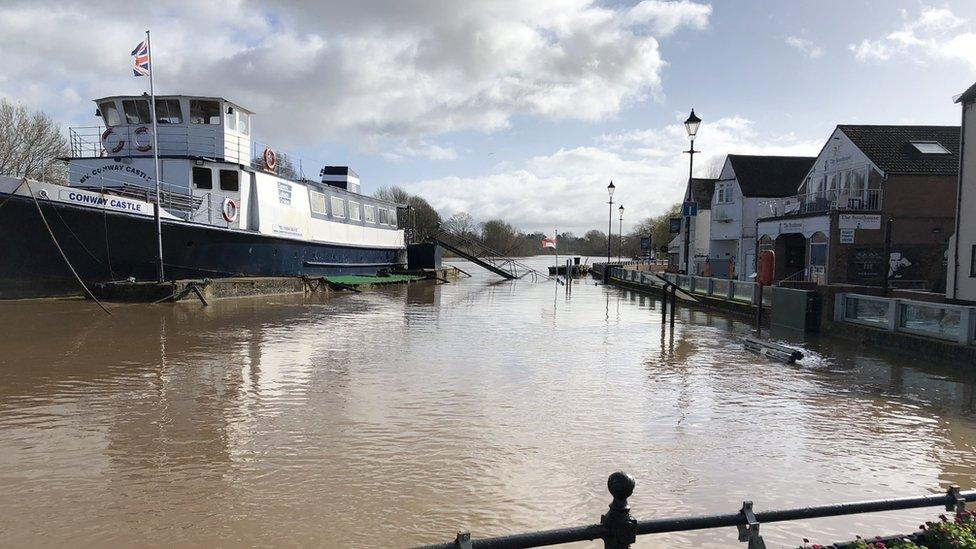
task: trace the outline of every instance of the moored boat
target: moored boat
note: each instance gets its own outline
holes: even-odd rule
[[[372,274],[406,264],[404,231],[398,228],[397,204],[361,194],[358,174],[345,166],[325,166],[314,181],[284,169],[278,154],[271,148],[258,146],[251,140],[251,112],[223,98],[188,96],[156,96],[156,135],[154,140],[148,96],[113,96],[96,100],[102,125],[70,129],[71,156],[64,159],[68,164],[68,185],[0,176],[0,299],[80,294],[81,290],[55,243],[85,283],[156,279],[159,264],[155,217],[155,155],[159,158],[161,193],[160,223],[165,279],[243,276],[320,276],[332,274]]]

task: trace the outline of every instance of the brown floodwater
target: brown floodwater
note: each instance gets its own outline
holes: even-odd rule
[[[743,350],[739,338],[750,326],[727,315],[682,309],[674,333],[663,334],[656,300],[579,280],[570,296],[552,283],[502,282],[467,265],[474,278],[447,285],[417,284],[328,298],[295,296],[169,305],[113,305],[111,318],[84,300],[0,303],[0,546],[260,546],[400,547],[451,540],[458,529],[470,529],[476,537],[596,522],[608,503],[606,475],[621,468],[638,478],[632,508],[640,519],[737,511],[746,498],[762,509],[942,492],[951,484],[976,489],[976,407],[973,365],[945,363],[831,339],[801,341],[809,356],[796,366],[771,362]],[[908,531],[940,511],[935,509],[766,525],[762,531],[770,546],[798,546],[806,536],[821,542]],[[635,547],[743,547],[728,530],[642,537]]]

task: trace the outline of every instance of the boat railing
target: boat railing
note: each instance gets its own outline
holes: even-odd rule
[[[633,477],[622,472],[615,472],[608,477],[607,486],[612,498],[608,511],[601,515],[600,523],[489,538],[474,539],[469,532],[459,532],[453,542],[427,545],[419,549],[507,549],[540,547],[601,539],[606,549],[629,549],[638,536],[719,528],[736,527],[738,541],[746,544],[747,549],[766,548],[760,529],[763,524],[899,510],[940,507],[961,517],[969,516],[965,503],[976,501],[976,490],[962,491],[957,487],[951,487],[944,493],[910,497],[891,498],[765,511],[756,510],[753,501],[744,501],[737,512],[732,513],[639,520],[632,515],[629,500],[637,485]]]

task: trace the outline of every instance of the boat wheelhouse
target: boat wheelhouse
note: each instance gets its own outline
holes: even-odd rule
[[[44,210],[57,209],[52,228],[63,246],[78,248],[69,257],[88,282],[128,279],[154,279],[155,249],[156,151],[159,159],[163,261],[167,279],[227,276],[321,276],[331,274],[369,274],[406,264],[404,231],[398,227],[397,204],[361,194],[359,176],[347,166],[324,166],[315,180],[305,177],[303,164],[293,165],[287,157],[253,139],[252,111],[224,98],[180,95],[155,96],[156,138],[148,95],[106,97],[95,100],[99,125],[69,128],[68,186],[32,181],[29,191],[20,179],[0,179],[0,194],[10,194],[26,208],[36,197]],[[0,297],[22,297],[25,278],[51,280],[33,294],[46,295],[78,291],[60,257],[48,261],[29,261],[0,267]],[[45,249],[53,247],[42,226],[31,230],[38,234],[18,234],[29,229],[11,225],[4,233],[6,252],[20,253],[12,233]],[[37,212],[24,208],[23,215],[37,217]],[[8,214],[0,223],[5,226],[15,218]]]

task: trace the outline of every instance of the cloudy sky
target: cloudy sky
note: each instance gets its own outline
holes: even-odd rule
[[[629,222],[660,213],[681,197],[687,172],[686,138],[681,123],[693,106],[704,121],[697,142],[696,174],[704,174],[727,153],[815,154],[837,123],[958,124],[959,113],[951,98],[976,81],[976,2],[969,0],[929,3],[912,0],[734,1],[428,0],[165,2],[82,0],[0,0],[0,95],[51,114],[68,126],[94,123],[92,98],[117,93],[142,93],[147,82],[131,77],[129,52],[151,28],[158,92],[222,95],[256,111],[256,138],[303,158],[303,166],[350,165],[361,174],[366,192],[397,184],[428,199],[445,216],[463,209],[479,219],[502,217],[525,229],[584,230],[605,225],[606,184],[613,178]]]

